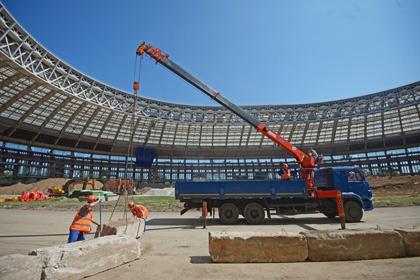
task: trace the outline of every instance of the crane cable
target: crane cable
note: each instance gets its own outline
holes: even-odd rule
[[[136,54],[135,58],[134,69],[134,84],[133,82],[134,98],[133,107],[131,116],[130,133],[129,144],[127,150],[125,165],[125,172],[123,189],[124,201],[124,212],[123,216],[125,219],[125,234],[128,227],[128,201],[129,201],[127,188],[128,176],[129,157],[133,155],[134,149],[133,141],[135,132],[136,115],[137,107],[138,96],[138,92],[140,85],[141,73],[142,68],[143,56],[140,57],[140,62],[138,62],[138,57]],[[114,206],[109,219],[109,223],[110,223],[116,208],[120,201],[121,195],[119,195],[117,200]],[[134,178],[131,178],[131,184],[133,191],[134,189]],[[132,169],[134,172],[134,162],[131,162]],[[133,202],[135,202],[133,195],[130,195]]]
[[[132,113],[131,132],[128,150],[128,154],[126,160],[126,179],[128,175],[128,157],[133,155],[134,151],[134,147],[133,142],[135,133],[137,105],[138,96],[138,92],[140,88],[141,74],[142,72],[143,56],[140,57],[140,60],[138,64],[138,56],[136,53],[135,57],[134,76],[133,88],[135,97],[134,96],[134,101]],[[130,196],[133,203],[135,203],[133,194],[134,192],[134,178],[135,176],[134,171],[135,163],[133,160],[131,163],[132,168],[131,169],[133,173],[133,177],[131,181],[132,192]],[[125,213],[126,221],[125,234],[128,227],[128,219],[127,215],[128,205],[128,201],[129,199],[127,194],[126,196],[125,207]],[[136,237],[138,236],[138,228]],[[140,228],[140,220],[139,222],[139,226]],[[137,75],[137,81],[136,78],[136,73]],[[125,191],[126,194],[128,193]]]

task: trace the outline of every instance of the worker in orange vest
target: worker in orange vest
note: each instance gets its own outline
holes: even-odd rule
[[[146,230],[146,220],[148,216],[148,210],[145,206],[136,204],[133,202],[129,202],[128,205],[129,208],[131,213],[136,217],[140,219],[139,222],[139,227],[142,220],[144,221],[144,225],[143,232],[147,231]]]
[[[288,168],[288,164],[286,163],[282,163],[281,166],[279,173],[279,176],[280,174],[282,180],[290,180],[291,176],[290,169]]]
[[[71,225],[69,229],[70,230],[68,239],[68,243],[85,240],[84,233],[88,233],[91,231],[91,227],[90,223],[92,222],[98,224],[92,220],[93,216],[93,207],[98,203],[98,199],[93,195],[89,195],[87,198],[87,203],[81,207],[76,214]]]

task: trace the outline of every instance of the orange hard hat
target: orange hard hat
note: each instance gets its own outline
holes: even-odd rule
[[[133,203],[135,202],[129,202],[128,205],[129,208],[133,208],[135,204]]]
[[[92,195],[89,195],[87,198],[87,200],[89,203],[94,202],[97,200],[96,196]]]

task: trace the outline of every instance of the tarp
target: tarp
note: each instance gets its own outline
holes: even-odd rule
[[[142,167],[149,168],[152,166],[153,161],[156,156],[156,150],[153,148],[149,148],[137,147],[136,150],[136,166]]]

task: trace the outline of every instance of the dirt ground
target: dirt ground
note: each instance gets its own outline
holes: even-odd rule
[[[383,177],[371,176],[367,178],[373,190],[374,196],[389,196],[412,195],[420,195],[420,176],[405,176],[387,177]]]
[[[181,217],[178,213],[169,213],[151,212],[146,233],[141,237],[142,255],[140,259],[133,262],[88,278],[93,280],[138,279],[299,279],[420,279],[420,257],[414,258],[343,262],[326,262],[318,263],[314,262],[279,264],[211,264],[208,249],[208,232],[213,231],[254,231],[273,232],[278,231],[297,232],[310,230],[337,229],[339,225],[319,214],[288,216],[282,216],[269,221],[262,225],[252,226],[244,223],[234,226],[221,225],[217,220],[210,220],[207,229],[202,229],[199,211],[190,211]],[[71,223],[74,213],[61,211],[57,212],[40,210],[34,211],[10,209],[0,209],[0,255],[16,253],[26,253],[31,249],[66,242],[68,225]],[[381,208],[366,212],[362,223],[348,224],[348,228],[379,228],[411,227],[415,225],[420,225],[420,207],[401,207],[397,208]],[[109,213],[105,213],[103,219],[107,221]],[[119,218],[123,213],[116,213],[114,217]],[[98,219],[99,214],[95,211],[94,219]],[[54,236],[47,236],[47,234],[59,234]]]

